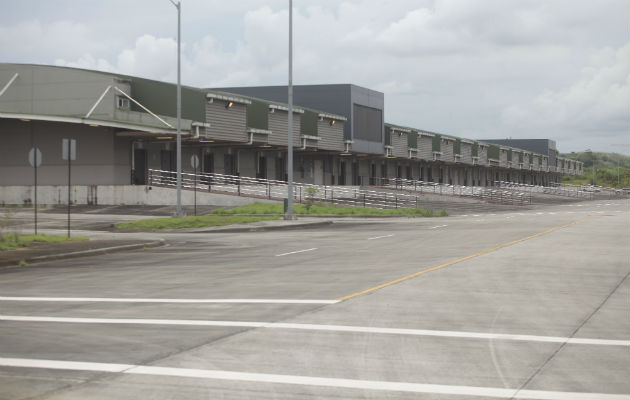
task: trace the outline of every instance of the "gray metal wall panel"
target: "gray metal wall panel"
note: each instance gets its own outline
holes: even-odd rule
[[[343,121],[339,121],[334,125],[330,127],[328,120],[318,121],[317,124],[318,135],[321,139],[319,140],[318,149],[329,150],[342,152],[344,149],[344,142],[343,144],[344,136],[343,132],[344,128],[344,124]]]
[[[432,145],[432,137],[426,136],[420,136],[418,140],[418,149],[419,147],[418,157],[424,160],[430,161],[433,160]]]
[[[83,125],[34,121],[26,122],[11,120],[0,120],[0,128],[4,141],[0,149],[0,185],[28,185],[33,183],[33,169],[28,162],[28,153],[32,147],[32,139],[42,153],[41,165],[38,169],[38,183],[44,185],[67,185],[68,163],[62,159],[62,138],[76,139],[77,158],[72,163],[72,184],[130,184],[130,161],[131,141],[127,138],[117,137],[111,128],[93,127]]]
[[[269,137],[269,144],[287,146],[288,140],[288,112],[280,110],[275,110],[274,112],[269,114],[269,130],[273,131]],[[300,114],[294,113],[293,116],[293,147],[301,147],[300,130]]]
[[[391,136],[391,143],[393,148],[392,151],[392,155],[396,157],[408,158],[408,141],[406,132],[399,136],[398,132],[394,132]]]
[[[215,100],[211,103],[207,103],[206,108],[206,122],[210,123],[210,128],[205,129],[210,139],[238,142],[247,142],[249,138],[246,129],[246,107],[244,104],[236,103],[229,109],[225,108],[225,102],[219,100]]]

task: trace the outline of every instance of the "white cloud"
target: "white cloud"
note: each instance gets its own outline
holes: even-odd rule
[[[578,136],[589,138],[594,129],[601,135],[616,135],[627,126],[628,65],[622,63],[630,30],[628,22],[630,3],[625,0],[578,1],[572,0],[469,1],[457,0],[303,0],[294,3],[294,84],[353,83],[386,92],[386,119],[393,123],[469,137],[548,137],[573,141]],[[172,4],[142,0],[127,4],[122,14],[119,7],[87,6],[76,0],[83,8],[81,15],[57,14],[57,8],[48,6],[51,16],[13,18],[6,24],[0,15],[0,52],[8,61],[48,63],[112,71],[173,82],[176,78],[176,36],[175,14]],[[244,0],[233,4],[215,0],[186,0],[183,5],[182,83],[199,87],[285,84],[287,80],[287,43],[288,14],[285,0]],[[144,17],[131,25],[124,19],[142,12]]]
[[[590,58],[590,65],[582,69],[580,78],[570,86],[557,90],[546,90],[539,94],[528,102],[507,107],[503,113],[504,121],[515,129],[522,130],[517,127],[537,128],[564,138],[572,138],[580,134],[610,138],[609,143],[622,140],[627,142],[627,136],[630,131],[630,100],[628,96],[630,92],[630,42],[620,49],[605,48],[593,53]]]

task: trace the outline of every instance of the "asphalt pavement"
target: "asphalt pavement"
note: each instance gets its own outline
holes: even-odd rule
[[[405,218],[335,219],[333,224],[301,229],[252,232],[120,233],[90,229],[104,220],[124,220],[129,215],[85,216],[75,233],[98,239],[165,240],[162,247],[40,263],[0,271],[0,399],[130,399],[134,398],[233,399],[459,399],[498,398],[630,400],[629,239],[628,200],[607,200],[543,206],[513,211],[462,214],[445,218]],[[61,222],[50,219],[46,229],[52,233],[62,230]]]

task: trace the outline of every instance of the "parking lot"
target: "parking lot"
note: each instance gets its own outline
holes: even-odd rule
[[[0,269],[0,399],[134,399],[138,398],[279,399],[311,398],[370,399],[458,399],[481,398],[630,400],[630,313],[628,277],[630,267],[628,199],[540,206],[520,211],[473,213],[444,218],[400,218],[340,219],[330,226],[299,230],[240,233],[173,233],[123,234],[91,229],[111,217],[101,214],[83,217],[85,230],[75,232],[97,238],[164,238],[166,247]],[[63,232],[62,214],[57,227],[52,219],[45,226],[51,232]]]

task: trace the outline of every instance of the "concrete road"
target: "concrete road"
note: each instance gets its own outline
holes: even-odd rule
[[[616,200],[548,206],[522,212],[474,214],[432,219],[341,220],[329,227],[308,230],[218,234],[150,234],[169,240],[169,247],[71,260],[0,271],[0,399],[175,399],[297,399],[462,399],[497,398],[630,400],[629,202]],[[99,238],[112,233],[84,231]]]

